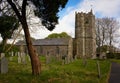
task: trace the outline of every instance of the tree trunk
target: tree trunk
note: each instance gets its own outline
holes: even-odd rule
[[[2,52],[5,52],[5,48],[7,43],[7,38],[3,38],[2,45],[2,49],[3,47]]]
[[[39,60],[39,56],[38,58],[36,51],[33,46],[32,43],[30,36],[30,35],[27,23],[25,21],[22,25],[23,30],[24,30],[26,41],[27,46],[29,55],[31,60],[32,72],[33,75],[37,75],[40,74],[41,70],[41,64]]]
[[[27,0],[23,0],[22,5],[21,13],[19,10],[18,10],[16,5],[13,0],[8,0],[6,1],[10,4],[17,16],[22,25],[23,30],[24,30],[26,41],[27,46],[29,55],[31,60],[32,72],[33,75],[37,75],[40,74],[41,69],[41,65],[39,59],[35,50],[33,46],[32,45],[32,41],[31,40],[29,31],[26,19],[26,12]]]

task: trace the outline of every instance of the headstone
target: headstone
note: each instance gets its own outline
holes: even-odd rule
[[[21,63],[21,56],[19,51],[18,54],[18,63]]]
[[[13,51],[8,54],[10,55],[9,60],[12,61],[13,60],[14,52]]]
[[[26,60],[25,53],[23,51],[21,54],[22,63],[25,64],[26,64]]]
[[[8,71],[8,61],[5,57],[5,54],[3,53],[1,53],[0,64],[0,73],[3,74],[7,73]]]
[[[9,60],[12,61],[13,59],[12,55],[11,57],[10,55]]]
[[[12,50],[11,55],[12,56],[14,56],[14,52]]]
[[[56,60],[59,61],[60,61],[60,56],[58,55],[56,55]]]
[[[106,59],[106,53],[104,52],[103,51],[100,55],[100,59]]]
[[[50,62],[50,55],[46,55],[46,64],[49,64]]]
[[[77,60],[77,56],[76,54],[74,59]]]
[[[71,60],[69,61],[73,62],[74,61],[73,57],[70,57]]]
[[[74,54],[73,59],[76,60],[76,55],[75,56]]]
[[[5,55],[4,53],[3,53],[1,53],[0,57],[1,59],[6,56]]]
[[[68,57],[65,57],[65,64],[68,64]]]
[[[66,64],[66,55],[63,55],[62,58],[62,64]]]
[[[28,56],[27,54],[28,60],[29,61],[31,61],[30,58],[29,54]]]

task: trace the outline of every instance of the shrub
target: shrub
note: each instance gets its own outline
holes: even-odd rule
[[[120,53],[114,53],[116,59],[120,59]]]
[[[106,55],[107,59],[111,59],[115,58],[115,57],[114,53],[106,53]]]
[[[106,56],[108,59],[120,59],[120,53],[107,53]]]

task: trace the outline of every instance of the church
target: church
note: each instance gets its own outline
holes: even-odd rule
[[[43,55],[47,56],[45,55],[60,56],[66,56],[70,58],[73,57],[77,56],[75,57],[80,58],[95,58],[96,56],[96,38],[95,21],[95,17],[92,12],[92,9],[90,12],[86,13],[80,12],[82,13],[76,12],[75,15],[75,38],[60,38],[44,39],[40,39],[33,41],[33,46],[36,48],[38,55]],[[28,53],[27,52],[26,43],[22,42],[17,42],[16,45],[19,46],[23,46],[24,48],[24,52]]]

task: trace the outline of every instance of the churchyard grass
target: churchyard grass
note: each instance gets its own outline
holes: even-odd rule
[[[120,64],[120,59],[110,59],[111,62],[115,62]]]
[[[0,83],[107,83],[108,78],[110,70],[110,62],[107,60],[101,60],[99,61],[100,67],[101,76],[99,79],[98,76],[96,60],[87,60],[87,64],[85,65],[83,65],[83,61],[82,59],[78,60],[76,60],[68,64],[61,64],[61,62],[54,62],[49,64],[45,64],[45,57],[40,57],[42,64],[42,70],[41,74],[37,76],[33,76],[31,73],[31,70],[30,61],[26,61],[28,62],[25,64],[20,63],[19,65],[17,62],[17,58],[18,57],[14,56],[12,61],[9,61],[9,69],[7,74],[0,74]]]

